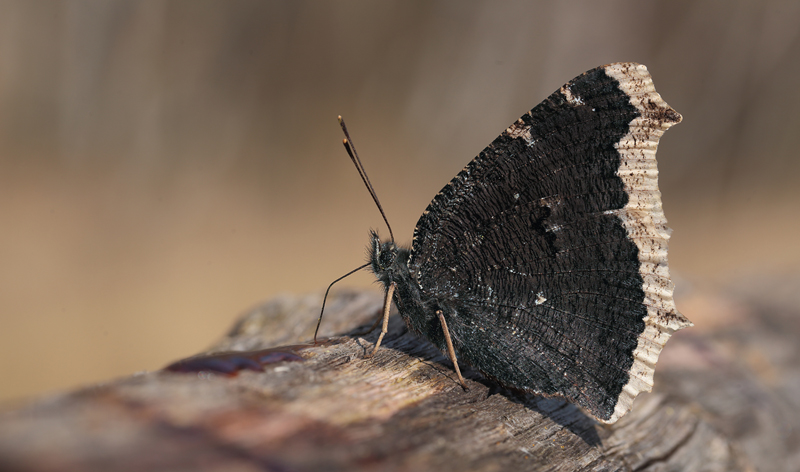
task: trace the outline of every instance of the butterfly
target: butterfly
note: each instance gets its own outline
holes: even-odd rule
[[[587,71],[566,84],[510,126],[463,169],[433,199],[417,223],[410,249],[371,233],[367,265],[386,289],[382,330],[372,353],[377,351],[386,332],[391,301],[411,331],[427,339],[450,358],[462,385],[466,387],[458,365],[464,362],[501,385],[510,389],[563,398],[582,407],[600,422],[613,423],[629,411],[637,394],[652,389],[655,364],[670,334],[693,324],[676,310],[667,261],[667,244],[670,234],[662,208],[657,179],[656,149],[663,132],[683,118],[658,95],[646,66],[633,63],[614,63]],[[354,162],[380,209],[380,205],[356,155]]]

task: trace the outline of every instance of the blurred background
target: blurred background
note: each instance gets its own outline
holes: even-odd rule
[[[409,242],[417,219],[435,193],[502,130],[564,83],[588,69],[617,60],[646,63],[663,98],[685,118],[660,141],[659,160],[664,207],[674,233],[669,252],[680,310],[700,324],[704,314],[690,299],[697,287],[735,296],[777,291],[799,304],[800,223],[800,1],[616,1],[612,2],[344,1],[260,1],[0,0],[0,403],[13,404],[31,396],[156,368],[204,349],[222,335],[241,312],[279,293],[321,293],[329,282],[363,262],[369,228],[387,231],[342,147],[336,115],[343,114],[399,241]],[[358,273],[341,286],[370,286],[371,276]]]

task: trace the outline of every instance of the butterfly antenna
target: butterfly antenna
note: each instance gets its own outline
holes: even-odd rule
[[[328,294],[332,286],[339,281],[351,275],[356,272],[369,266],[369,262],[353,270],[333,281],[328,287],[325,293],[322,305],[321,311],[316,328],[314,334],[314,344],[316,344],[317,336],[321,323]]]
[[[391,242],[394,243],[394,238],[392,230],[381,204],[374,189],[358,156],[343,119],[341,115],[337,117],[340,124],[345,135],[345,139],[343,140],[343,144],[347,152],[358,171],[364,183],[377,206],[389,230]]]

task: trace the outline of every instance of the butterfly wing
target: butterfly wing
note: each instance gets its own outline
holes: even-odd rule
[[[417,223],[408,267],[423,294],[443,307],[458,357],[508,387],[564,397],[585,407],[601,421],[614,422],[629,409],[635,395],[652,387],[653,370],[661,349],[672,332],[692,324],[675,310],[667,262],[667,242],[669,235],[658,192],[655,152],[661,134],[682,119],[655,91],[646,67],[624,62],[593,69],[574,79],[519,119],[470,162],[433,200]]]

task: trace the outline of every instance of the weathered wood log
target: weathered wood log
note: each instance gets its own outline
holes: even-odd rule
[[[795,470],[800,462],[800,375],[799,318],[754,308],[748,315],[709,331],[694,329],[676,334],[664,352],[657,372],[654,393],[640,395],[630,413],[612,426],[598,424],[575,407],[562,401],[504,391],[467,367],[463,372],[471,389],[464,391],[457,382],[449,360],[426,342],[411,335],[397,315],[391,319],[389,334],[375,357],[365,358],[378,333],[342,335],[319,345],[285,350],[299,355],[304,360],[267,363],[263,372],[243,371],[235,376],[201,373],[149,372],[46,399],[0,415],[0,470],[205,470],[247,471],[376,470],[498,471],[513,470],[681,470],[686,471]],[[310,339],[319,309],[319,296],[274,299],[246,315],[211,352],[263,349]],[[329,336],[370,325],[381,310],[380,294],[369,292],[341,292],[330,300],[321,335]]]

